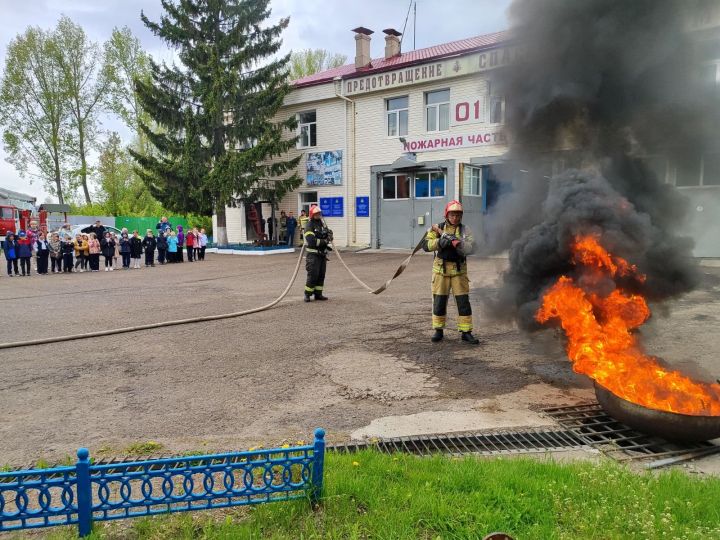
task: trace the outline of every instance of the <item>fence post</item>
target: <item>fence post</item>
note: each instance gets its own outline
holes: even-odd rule
[[[87,448],[80,448],[77,452],[78,460],[76,464],[77,492],[78,523],[79,535],[81,537],[87,536],[91,533],[92,523],[92,494],[91,492],[89,452]]]
[[[314,451],[313,458],[314,462],[312,474],[311,502],[315,505],[319,503],[323,488],[324,459],[325,449],[325,431],[321,428],[317,428],[314,433]]]

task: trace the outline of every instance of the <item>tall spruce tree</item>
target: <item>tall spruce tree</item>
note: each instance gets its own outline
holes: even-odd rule
[[[142,107],[160,129],[156,131],[141,121],[141,128],[157,151],[147,156],[130,150],[139,166],[138,172],[156,198],[170,210],[208,215],[214,210],[217,217],[217,228],[213,231],[218,244],[227,244],[225,207],[239,197],[247,202],[258,200],[277,201],[302,182],[296,172],[299,159],[281,159],[295,144],[295,138],[283,136],[296,128],[295,117],[274,120],[290,88],[287,82],[287,66],[289,55],[277,60],[268,60],[281,46],[280,36],[290,20],[284,18],[276,25],[263,28],[262,24],[270,15],[269,0],[161,0],[165,13],[157,24],[141,14],[146,26],[176,50],[182,66],[152,63],[152,81],[136,79],[135,86]]]

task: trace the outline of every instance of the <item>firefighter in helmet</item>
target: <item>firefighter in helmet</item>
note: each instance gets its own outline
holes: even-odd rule
[[[466,256],[472,253],[474,241],[471,230],[461,223],[463,212],[461,202],[454,200],[445,205],[445,222],[433,226],[427,231],[423,247],[426,252],[436,252],[433,264],[432,284],[431,288],[433,297],[432,324],[434,331],[431,342],[439,342],[444,338],[443,330],[446,324],[446,313],[449,294],[452,290],[457,305],[458,315],[457,326],[464,342],[477,345],[480,341],[472,335],[472,315],[469,297],[469,280],[467,274]]]
[[[323,295],[327,258],[327,251],[333,250],[329,245],[333,240],[333,232],[327,228],[322,220],[321,208],[314,204],[309,211],[309,218],[303,233],[307,253],[306,260],[307,282],[306,280],[304,302],[310,302],[313,295],[315,299],[322,301],[329,299]]]

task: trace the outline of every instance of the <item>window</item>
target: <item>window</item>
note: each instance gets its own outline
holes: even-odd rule
[[[505,107],[504,98],[501,96],[494,95],[496,96],[490,96],[489,101],[489,122],[495,124],[502,124],[504,121],[504,115]]]
[[[675,171],[675,183],[677,187],[720,186],[720,153],[709,153],[702,156],[696,153],[690,153],[677,161]]]
[[[406,175],[387,175],[383,177],[383,200],[404,199],[408,199],[410,191],[410,178]]]
[[[712,63],[704,64],[701,68],[702,70],[701,75],[703,83],[711,87],[720,87],[720,62],[716,63]]]
[[[433,172],[429,173],[418,173],[415,178],[415,199],[423,198],[440,197],[445,197],[445,175],[440,172]]]
[[[468,165],[463,165],[463,194],[467,196],[482,196],[482,168]]]
[[[317,134],[316,111],[306,111],[298,114],[298,148],[305,148],[317,146]]]
[[[408,97],[406,96],[386,100],[387,130],[388,137],[398,137],[408,135]]]
[[[427,132],[445,131],[449,130],[449,112],[450,90],[441,90],[439,91],[429,92],[425,94],[426,104],[426,128]]]
[[[318,205],[318,196],[317,192],[302,192],[299,194],[300,210],[304,210],[309,216],[309,210],[311,205]]]

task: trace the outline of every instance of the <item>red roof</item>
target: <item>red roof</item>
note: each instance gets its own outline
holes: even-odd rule
[[[495,47],[510,40],[507,30],[495,33],[478,36],[408,52],[388,59],[383,58],[373,59],[369,67],[356,69],[354,63],[334,68],[298,79],[290,83],[295,87],[312,86],[329,82],[338,77],[345,79],[396,69],[437,59],[455,56],[469,53],[479,50]]]

